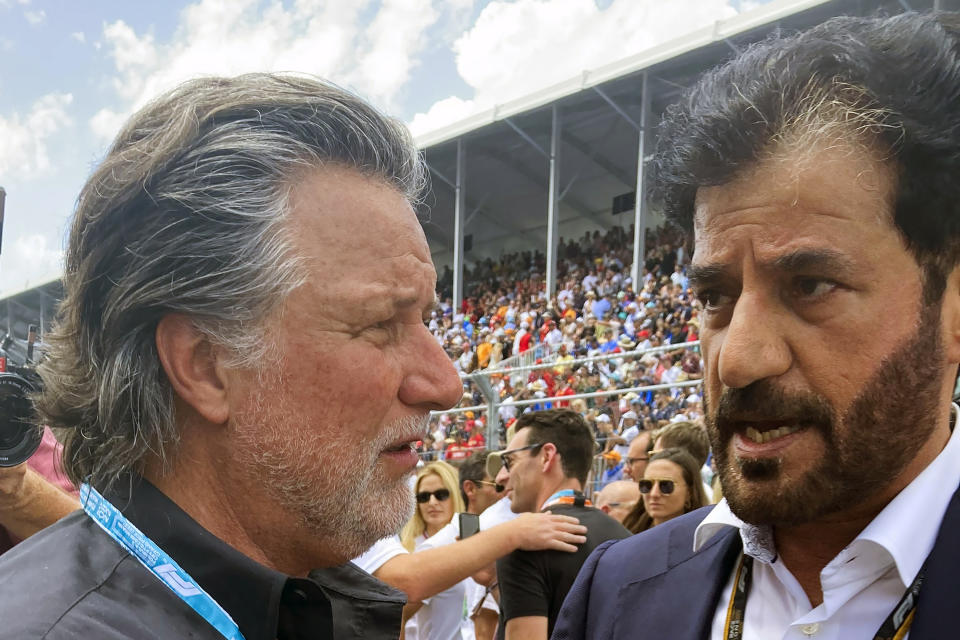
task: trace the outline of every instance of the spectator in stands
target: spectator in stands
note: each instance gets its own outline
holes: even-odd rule
[[[652,433],[649,431],[641,431],[636,438],[633,439],[628,449],[627,457],[625,459],[624,476],[636,481],[643,477],[643,474],[649,460],[649,452],[652,447]]]
[[[607,484],[594,498],[596,507],[616,520],[622,523],[624,519],[633,509],[640,498],[639,488],[637,482],[630,480],[620,480]]]
[[[12,467],[0,467],[0,554],[6,552],[18,542],[52,524],[80,507],[76,498],[77,492],[73,485],[63,474],[61,467],[62,448],[49,429],[45,428],[40,447],[28,461]]]
[[[623,476],[624,463],[621,459],[620,454],[615,450],[610,450],[600,455],[604,462],[604,468],[597,483],[597,489],[599,490],[606,486],[607,484],[621,480]]]
[[[669,448],[652,454],[643,476],[638,482],[638,488],[642,499],[622,522],[633,533],[638,533],[709,504],[708,498],[704,495],[698,467],[692,456],[683,449]]]
[[[639,625],[657,638],[782,637],[801,636],[945,638],[956,635],[960,522],[960,435],[951,401],[960,355],[960,134],[956,107],[960,89],[960,16],[953,12],[905,13],[889,17],[837,17],[806,31],[765,40],[699,80],[661,125],[656,162],[667,215],[695,236],[696,246],[687,275],[705,307],[701,329],[707,426],[726,498],[712,510],[677,518],[638,538],[609,546],[584,567],[556,637],[629,638]]]
[[[502,467],[495,479],[511,492],[511,507],[514,512],[548,511],[576,516],[587,528],[587,541],[574,554],[516,551],[497,561],[497,574],[501,596],[502,621],[505,639],[539,640],[549,638],[561,605],[577,573],[591,551],[604,541],[628,536],[629,532],[618,523],[590,505],[582,493],[592,463],[595,444],[590,430],[582,416],[566,408],[521,414],[507,449],[499,455]]]
[[[37,405],[46,424],[65,429],[64,467],[90,510],[69,515],[0,558],[0,617],[9,638],[105,637],[208,637],[215,625],[247,638],[355,637],[356,615],[372,622],[361,631],[366,639],[394,635],[404,597],[344,563],[407,520],[412,503],[407,481],[413,468],[412,444],[424,436],[429,411],[454,405],[463,389],[454,369],[421,320],[435,304],[435,275],[427,244],[413,208],[425,170],[407,132],[352,95],[324,82],[298,77],[257,74],[196,80],[171,91],[133,116],[79,196],[67,252],[63,300],[41,372],[46,387]],[[131,542],[107,530],[123,517],[143,533]],[[170,564],[168,556],[181,566],[175,581],[154,565]],[[203,590],[201,616],[183,598]]]

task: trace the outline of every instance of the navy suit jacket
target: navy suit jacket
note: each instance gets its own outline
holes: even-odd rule
[[[626,539],[604,543],[591,554],[566,598],[551,640],[709,640],[712,621],[721,593],[743,549],[738,530],[731,527],[715,535],[697,553],[693,552],[693,536],[697,526],[712,508],[706,507]],[[927,574],[920,592],[917,612],[910,630],[909,640],[939,640],[960,635],[957,615],[960,610],[960,493],[959,489],[952,497],[927,564]]]

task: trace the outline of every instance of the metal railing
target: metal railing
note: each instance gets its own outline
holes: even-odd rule
[[[566,361],[503,367],[499,366],[495,369],[486,369],[468,374],[461,374],[461,380],[475,382],[486,400],[486,404],[458,407],[443,411],[431,412],[431,416],[447,414],[464,413],[468,411],[486,412],[486,433],[485,440],[487,449],[498,449],[500,427],[499,414],[500,408],[505,405],[522,407],[540,404],[544,405],[583,399],[587,399],[622,395],[633,392],[638,394],[674,388],[693,387],[701,384],[700,380],[689,380],[680,382],[628,387],[585,393],[520,400],[502,401],[493,383],[493,378],[541,369],[550,369],[560,366],[567,368],[574,368],[583,364],[618,359],[631,359],[659,353],[698,348],[698,341],[652,347],[641,351],[630,351],[580,358]]]

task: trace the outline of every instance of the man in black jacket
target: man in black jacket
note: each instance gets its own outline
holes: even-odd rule
[[[80,194],[66,254],[65,296],[42,373],[46,388],[38,404],[46,424],[67,429],[63,462],[85,508],[31,538],[0,559],[0,638],[236,638],[397,637],[404,596],[345,564],[377,540],[398,530],[413,510],[407,479],[418,461],[413,446],[426,435],[428,413],[457,403],[463,388],[451,364],[422,321],[434,306],[436,276],[425,238],[412,206],[424,181],[424,166],[406,130],[353,95],[327,83],[292,76],[256,75],[190,81],[134,114]]]

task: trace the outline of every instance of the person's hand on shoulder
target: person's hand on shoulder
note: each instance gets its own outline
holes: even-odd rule
[[[525,513],[505,524],[513,527],[516,543],[515,547],[527,551],[554,550],[574,552],[578,549],[576,545],[583,544],[586,540],[586,527],[580,524],[578,519],[571,516],[557,515],[548,512],[544,513]]]

